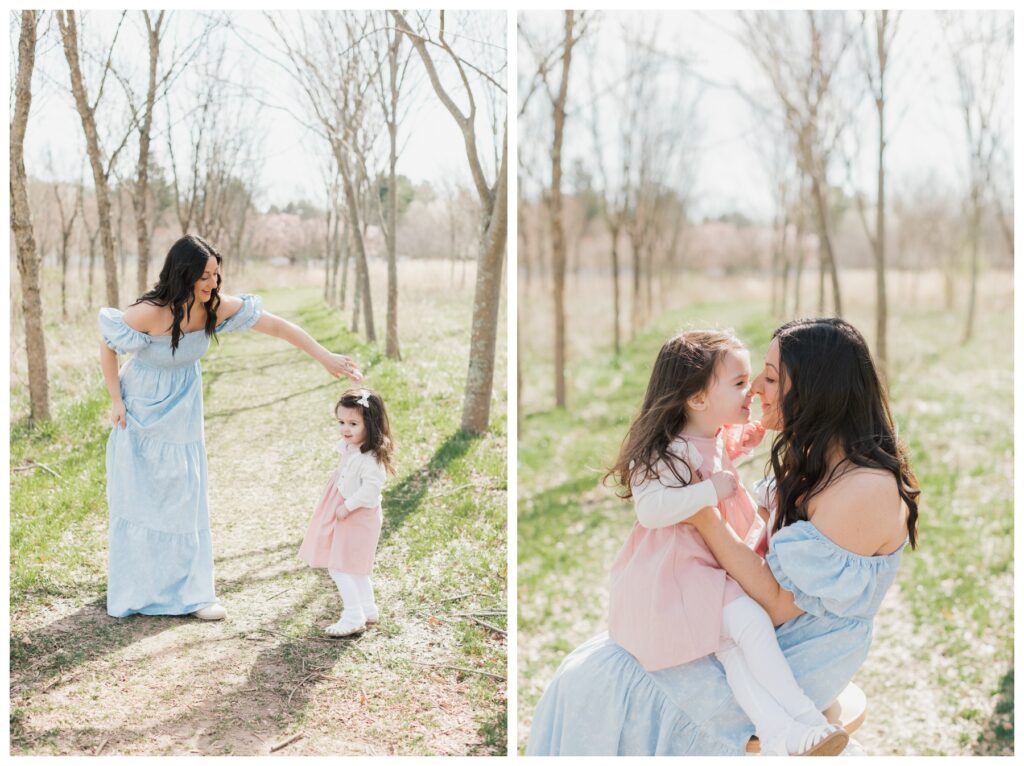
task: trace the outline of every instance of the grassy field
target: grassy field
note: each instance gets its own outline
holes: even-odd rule
[[[367,384],[383,393],[397,442],[397,475],[385,486],[385,521],[374,576],[383,621],[356,640],[327,640],[321,630],[336,618],[341,600],[325,571],[307,568],[295,555],[313,509],[336,458],[331,408],[344,384],[332,380],[316,363],[287,344],[254,332],[226,335],[203,359],[210,502],[218,594],[229,615],[220,624],[172,617],[109,618],[105,612],[106,520],[104,459],[109,401],[99,375],[96,317],[76,300],[70,321],[48,314],[54,419],[43,427],[28,429],[16,324],[12,345],[11,520],[11,748],[13,754],[268,754],[278,744],[285,755],[432,754],[491,755],[506,751],[506,434],[504,385],[494,388],[491,433],[475,439],[458,432],[466,364],[472,279],[464,291],[449,288],[446,266],[407,265],[401,299],[402,362],[392,362],[345,330],[349,322],[322,302],[317,273],[271,270],[228,278],[227,292],[258,291],[268,310],[297,322],[328,347],[354,355],[363,366]],[[505,376],[504,344],[499,344],[498,382]]]
[[[961,347],[962,313],[939,308],[937,280],[921,274],[913,302],[901,290],[901,278],[892,279],[891,396],[900,431],[908,444],[922,491],[919,550],[905,554],[903,567],[876,620],[872,652],[855,679],[869,697],[868,717],[854,738],[872,755],[1013,754],[1013,510],[1012,279],[1003,273],[986,276],[975,341]],[[583,279],[569,291],[577,297],[570,308],[570,410],[550,410],[551,372],[542,293],[520,297],[521,364],[525,381],[519,434],[518,587],[519,749],[525,747],[533,710],[564,655],[606,626],[607,569],[633,523],[632,509],[599,484],[640,402],[653,360],[662,341],[685,326],[731,326],[750,347],[756,371],[777,321],[769,315],[763,284],[754,279],[700,280],[692,282],[679,297],[680,309],[666,312],[626,344],[619,359],[609,353],[608,318],[593,307],[608,286]],[[869,275],[844,275],[849,317],[872,338]],[[741,469],[748,484],[762,471],[765,446]],[[730,296],[730,302],[709,301],[712,295]]]

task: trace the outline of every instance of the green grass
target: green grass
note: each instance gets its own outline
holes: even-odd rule
[[[307,729],[306,753],[359,752],[363,739],[391,754],[425,755],[438,751],[494,756],[506,752],[506,692],[505,673],[507,648],[503,637],[464,616],[479,613],[495,628],[506,629],[506,424],[503,386],[496,387],[489,433],[476,437],[458,432],[467,355],[468,313],[462,300],[431,307],[431,295],[417,292],[409,312],[431,311],[432,322],[409,322],[400,363],[348,332],[337,311],[320,302],[317,288],[258,290],[269,309],[299,324],[324,345],[358,358],[369,383],[384,396],[397,446],[395,475],[385,487],[385,521],[375,571],[382,623],[357,641],[327,641],[321,626],[336,618],[338,594],[324,573],[301,565],[294,555],[318,494],[336,458],[330,409],[344,385],[326,378],[321,368],[292,347],[252,332],[225,336],[203,358],[211,507],[218,595],[229,607],[229,620],[213,625],[165,617],[114,620],[105,616],[106,505],[104,496],[108,398],[99,375],[82,374],[87,356],[66,377],[91,381],[87,388],[54,384],[53,421],[34,427],[17,423],[11,430],[11,467],[43,463],[61,478],[38,468],[12,474],[11,549],[12,751],[24,754],[90,753],[107,737],[106,753],[189,753],[183,729],[203,730],[203,753],[255,754],[292,731]],[[207,666],[213,689],[181,682]],[[221,673],[243,679],[242,685],[215,682]],[[434,736],[441,729],[457,731],[448,744]],[[342,705],[352,723],[337,729]],[[498,357],[496,380],[504,374],[504,355]],[[130,725],[116,718],[133,710]]]
[[[891,326],[891,398],[900,433],[906,438],[922,491],[919,530],[920,549],[906,554],[896,586],[908,608],[906,633],[927,636],[928,652],[941,658],[941,664],[898,645],[878,650],[908,653],[909,673],[926,676],[928,687],[939,691],[942,709],[934,715],[957,717],[956,727],[965,734],[961,752],[1012,753],[1012,698],[1000,677],[1013,660],[1012,341],[1009,315],[996,311],[980,314],[976,342],[963,348],[947,340],[959,337],[961,317],[940,310],[898,313]],[[523,418],[519,434],[519,488],[518,543],[520,748],[525,744],[534,707],[562,658],[579,643],[605,628],[608,567],[633,523],[632,508],[600,484],[640,403],[659,344],[684,326],[731,326],[749,347],[756,372],[776,323],[762,303],[700,303],[663,315],[625,346],[617,359],[603,347],[574,362],[570,374],[570,410],[533,411]],[[929,752],[932,740],[926,732],[906,731],[885,743],[892,753]],[[520,362],[533,380],[549,371],[544,349],[526,350]],[[864,307],[855,305],[852,320],[870,335],[871,323]],[[741,469],[748,484],[762,469],[754,460]],[[890,680],[884,691],[868,687],[868,694],[892,696],[899,683]],[[999,697],[999,724],[992,724],[993,696]]]

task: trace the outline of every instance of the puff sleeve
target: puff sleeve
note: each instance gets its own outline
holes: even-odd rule
[[[239,296],[243,304],[236,313],[219,324],[216,328],[215,332],[230,332],[243,331],[252,327],[263,314],[262,300],[260,296],[249,294],[243,294]]]
[[[151,343],[151,337],[130,327],[125,321],[121,310],[107,307],[100,310],[98,317],[98,322],[103,339],[107,346],[117,354],[125,354],[139,351]]]
[[[886,591],[895,579],[903,548],[887,555],[864,556],[850,552],[829,539],[808,521],[799,521],[780,530],[771,538],[766,560],[780,586],[794,595],[795,604],[807,613],[819,616],[829,615],[869,621],[874,616]]]

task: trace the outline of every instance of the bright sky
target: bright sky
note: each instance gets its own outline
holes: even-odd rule
[[[588,43],[596,47],[599,77],[604,82],[626,69],[622,29],[657,28],[657,49],[692,61],[691,93],[701,88],[698,112],[700,133],[691,151],[697,162],[692,212],[698,217],[736,211],[764,220],[772,216],[771,182],[762,156],[770,152],[770,137],[759,118],[738,90],[768,94],[767,84],[752,56],[731,34],[738,26],[734,13],[681,11],[677,12],[603,12],[596,36]],[[886,155],[892,190],[903,184],[922,183],[931,173],[939,184],[962,189],[966,175],[967,146],[958,105],[958,92],[942,30],[933,12],[904,12],[893,48],[887,123],[890,136]],[[877,132],[873,102],[864,101],[858,131],[862,148],[855,172],[873,188],[876,169]],[[587,159],[592,150],[586,116],[577,112],[578,123],[567,126],[566,167],[575,155]],[[611,95],[601,99],[603,141],[608,144],[609,168],[618,165],[615,149],[617,122],[623,118]],[[570,92],[588,94],[592,58],[584,52],[572,59]],[[542,27],[560,34],[562,14],[533,11],[519,13],[538,34]],[[1013,76],[1012,60],[1007,60],[1006,108],[1012,113]],[[677,109],[672,94],[661,92],[657,108]],[[529,75],[520,44],[520,92]]]
[[[299,123],[288,111],[307,120],[309,116],[297,86],[283,70],[265,58],[271,43],[280,44],[262,13],[233,11],[228,13],[241,35],[224,31],[219,36],[227,42],[225,76],[234,85],[246,85],[265,104],[259,112],[249,103],[264,138],[259,156],[262,205],[282,204],[304,198],[319,204],[324,194],[322,177],[326,151],[324,141]],[[69,76],[54,22],[52,31],[41,37],[34,82],[34,98],[25,148],[27,172],[34,177],[76,179],[85,150],[81,124],[69,91]],[[401,152],[397,170],[417,182],[470,181],[462,133],[435,94],[415,53],[409,75],[412,110],[399,131]],[[505,13],[484,11],[471,20],[466,13],[448,13],[447,28],[455,48],[465,57],[493,74],[506,53]],[[144,46],[144,29],[140,11],[130,11],[120,34],[115,59],[143,85],[149,56]],[[109,44],[120,14],[108,11],[86,12],[81,23],[87,39],[96,51]],[[479,100],[477,120],[478,143],[484,162],[491,154],[490,107],[481,97],[480,79],[473,77]],[[119,126],[125,119],[118,82],[108,80],[100,119]],[[178,46],[183,46],[202,24],[197,12],[181,11],[173,14],[173,27]],[[180,165],[187,148],[188,117],[183,118],[174,149]],[[190,88],[195,67],[183,77],[171,103],[181,103],[182,90]],[[157,160],[166,165],[166,138],[154,138]],[[439,67],[443,81],[457,92],[453,67]],[[138,150],[129,146],[126,167],[133,166]],[[284,14],[285,23],[294,28],[298,14]],[[439,66],[442,62],[443,54],[436,46],[430,50]],[[163,130],[167,111],[158,109],[159,130]],[[98,76],[89,79],[94,97]],[[16,50],[17,32],[11,31],[12,47]],[[53,173],[48,169],[48,153],[53,156]],[[504,83],[507,69],[495,74]],[[91,172],[86,168],[87,183],[91,186]],[[416,16],[406,13],[412,23]]]

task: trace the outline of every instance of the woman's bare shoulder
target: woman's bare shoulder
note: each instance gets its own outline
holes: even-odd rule
[[[226,294],[221,294],[219,304],[217,308],[217,320],[218,324],[228,319],[238,312],[242,306],[242,301],[240,297]]]
[[[810,504],[809,517],[814,526],[837,544],[859,555],[872,555],[889,552],[899,546],[906,535],[906,509],[901,498],[895,476],[888,471],[862,467],[854,467],[813,498]]]
[[[167,315],[167,308],[148,303],[135,303],[124,310],[123,317],[126,324],[136,331],[153,335],[162,333],[165,328],[161,326]]]

